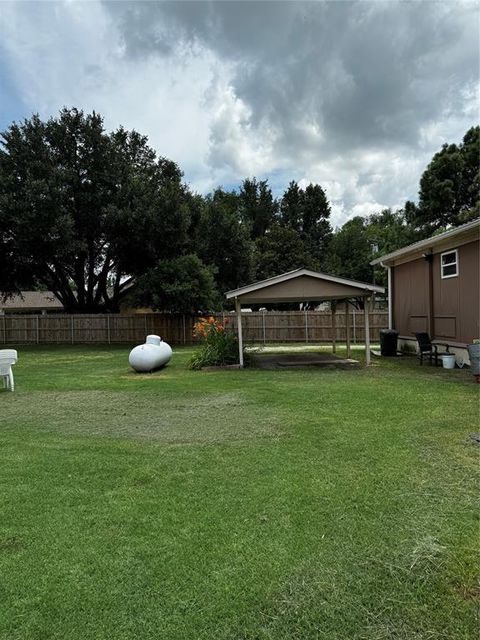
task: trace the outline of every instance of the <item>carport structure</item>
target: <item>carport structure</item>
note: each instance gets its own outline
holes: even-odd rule
[[[365,324],[365,351],[366,365],[370,363],[369,313],[372,295],[376,293],[385,293],[383,287],[347,279],[309,270],[301,268],[233,290],[226,293],[226,299],[235,301],[239,347],[239,363],[243,368],[243,342],[241,304],[258,304],[262,305],[278,303],[300,303],[330,301],[335,302],[345,302],[347,356],[350,357],[350,326],[349,301],[362,299],[364,304]],[[335,306],[332,306],[332,320],[335,327]]]

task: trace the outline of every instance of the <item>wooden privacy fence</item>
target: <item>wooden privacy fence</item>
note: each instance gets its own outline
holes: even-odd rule
[[[332,322],[332,315],[330,311],[288,311],[286,312],[262,312],[242,313],[242,325],[244,341],[261,343],[278,342],[328,342],[332,341],[334,329]],[[350,336],[353,343],[365,341],[364,322],[364,312],[351,309],[350,314]],[[388,311],[376,311],[369,314],[370,333],[370,341],[379,342],[379,330],[388,327]],[[336,341],[345,341],[346,336],[345,313],[337,311],[335,315],[335,335]],[[225,318],[236,329],[236,314],[216,314],[217,319]]]
[[[143,343],[147,334],[158,334],[171,344],[194,344],[193,327],[199,316],[178,314],[154,313],[125,315],[116,314],[72,315],[57,314],[45,315],[0,315],[0,344],[32,344],[125,343],[136,344]],[[283,312],[248,312],[242,314],[244,340],[248,343],[291,342],[330,342],[333,337],[332,315],[330,311],[287,311]],[[350,316],[351,338],[353,343],[365,341],[364,312],[351,310]],[[379,342],[379,330],[388,326],[388,311],[375,311],[370,313],[370,341]],[[345,313],[336,312],[336,341],[345,341]],[[214,313],[216,319],[236,329],[236,317],[234,313]]]

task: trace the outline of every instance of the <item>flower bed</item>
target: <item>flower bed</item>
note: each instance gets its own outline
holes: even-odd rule
[[[228,320],[223,324],[217,321],[212,317],[207,318],[200,318],[194,327],[194,337],[201,342],[201,347],[192,357],[189,362],[189,369],[200,369],[204,367],[233,365],[238,363],[238,340],[236,334],[227,327]]]

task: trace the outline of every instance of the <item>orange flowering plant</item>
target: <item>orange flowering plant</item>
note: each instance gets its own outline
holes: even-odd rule
[[[234,332],[227,327],[228,323],[228,318],[223,325],[212,316],[206,318],[201,318],[195,323],[194,328],[193,335],[201,344],[201,348],[192,357],[189,363],[190,369],[199,369],[206,366],[219,366],[238,363],[238,340]]]

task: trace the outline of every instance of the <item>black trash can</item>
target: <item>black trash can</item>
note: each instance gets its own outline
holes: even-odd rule
[[[394,330],[386,329],[380,330],[380,337],[381,355],[388,357],[395,357],[397,354],[397,349],[398,331]]]

